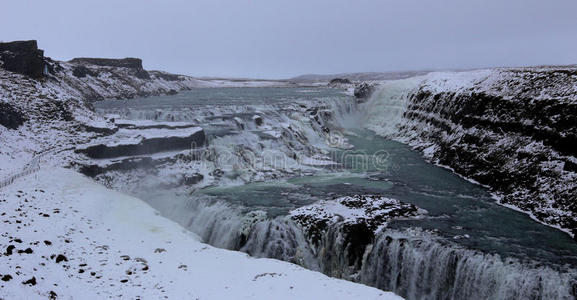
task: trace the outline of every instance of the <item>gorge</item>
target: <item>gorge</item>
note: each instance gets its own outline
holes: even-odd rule
[[[82,58],[66,62],[48,61],[54,70],[43,74],[40,79],[0,69],[1,105],[2,176],[13,173],[40,152],[49,151],[43,164],[74,169],[113,189],[141,198],[162,214],[198,236],[203,243],[260,257],[284,260],[335,277],[365,284],[411,299],[574,299],[577,295],[577,215],[577,161],[575,147],[577,132],[577,66],[510,68],[418,74],[356,84],[365,100],[353,97],[355,84],[340,79],[330,86],[293,81],[230,81],[200,79],[144,69],[138,59],[113,60]]]

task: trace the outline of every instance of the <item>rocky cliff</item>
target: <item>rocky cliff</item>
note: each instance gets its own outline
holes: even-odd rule
[[[142,60],[137,58],[112,59],[108,58],[75,58],[70,61],[71,63],[84,64],[103,66],[116,67],[130,68],[137,69],[143,69]]]
[[[172,94],[178,91],[198,87],[206,87],[215,86],[213,82],[193,78],[188,76],[172,74],[159,71],[148,71],[143,68],[141,59],[135,58],[114,59],[104,58],[76,58],[66,62],[56,61],[44,56],[44,51],[39,49],[35,40],[30,41],[18,41],[6,43],[0,43],[0,70],[22,74],[39,81],[39,83],[57,86],[67,94],[90,102],[110,98],[122,98],[122,99],[163,94]]]
[[[7,43],[0,43],[0,146],[0,178],[25,165],[36,153],[51,149],[57,151],[74,148],[78,144],[83,144],[99,136],[112,134],[118,130],[116,125],[96,115],[91,108],[90,102],[108,98],[128,98],[171,93],[195,87],[215,86],[214,82],[158,71],[147,71],[142,68],[142,61],[136,58],[116,59],[84,58],[74,59],[68,62],[56,61],[44,56],[42,50],[38,49],[36,41],[19,41]],[[75,159],[75,153],[63,154],[53,158],[56,164],[65,165]]]
[[[407,143],[422,151],[432,161],[450,167],[457,173],[491,187],[499,196],[501,203],[523,211],[540,221],[563,229],[576,235],[577,229],[577,66],[482,70],[457,73],[435,73],[422,77],[384,84],[369,101],[369,126],[376,131]]]
[[[29,41],[19,41],[4,43],[0,43],[0,66],[7,70],[30,76],[36,78],[42,77],[45,73],[46,64],[43,50],[38,49],[37,43],[34,39]]]

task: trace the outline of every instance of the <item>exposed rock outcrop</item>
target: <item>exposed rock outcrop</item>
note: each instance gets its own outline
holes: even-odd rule
[[[143,130],[143,136],[139,135],[135,140],[130,138],[122,137],[117,141],[92,145],[85,147],[79,147],[76,152],[81,153],[85,153],[88,157],[97,159],[123,157],[150,154],[167,151],[184,150],[203,146],[205,142],[205,134],[201,128],[192,130],[190,134],[180,134],[161,136],[146,137]]]
[[[183,80],[185,76],[174,74],[158,71],[150,71],[150,73],[152,73],[158,78],[168,81],[181,81]]]
[[[0,43],[0,65],[5,69],[9,71],[27,75],[34,78],[40,78],[46,73],[46,63],[44,57],[44,51],[39,49],[35,40],[31,40],[29,41],[17,41],[5,43]]]
[[[98,76],[98,73],[92,70],[91,70],[85,66],[81,65],[73,67],[72,72],[72,73],[75,77],[82,78],[86,77],[87,75],[95,77]]]
[[[334,276],[343,277],[343,274],[335,274],[335,272],[344,272],[334,266],[349,266],[354,270],[359,270],[362,265],[363,254],[368,246],[373,243],[377,232],[386,226],[387,222],[396,218],[418,217],[426,212],[411,204],[407,204],[397,200],[376,195],[358,195],[350,197],[344,197],[328,201],[324,201],[311,205],[299,208],[291,212],[291,218],[303,228],[305,235],[320,257],[320,261],[324,262],[323,272]]]
[[[362,83],[358,84],[357,84],[354,89],[354,95],[356,99],[360,102],[364,102],[365,101],[371,96],[375,89],[375,85],[370,84],[365,82]]]
[[[125,58],[121,59],[99,58],[88,58],[83,57],[79,58],[74,58],[69,62],[80,64],[88,64],[101,66],[116,67],[128,68],[139,69],[143,69],[142,60],[138,58]]]
[[[138,58],[108,59],[110,58],[73,58],[70,62],[78,65],[75,70],[77,74],[74,75],[78,77],[83,77],[87,74],[94,76],[88,72],[92,72],[85,66],[92,65],[104,67],[125,68],[132,69],[129,73],[140,79],[144,79],[146,80],[150,79],[150,75],[148,71],[144,70],[142,64],[142,60]]]

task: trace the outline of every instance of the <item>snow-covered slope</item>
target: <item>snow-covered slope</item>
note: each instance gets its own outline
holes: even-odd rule
[[[200,243],[196,237],[175,223],[164,218],[146,204],[138,199],[107,189],[72,171],[58,168],[53,170],[43,169],[38,173],[22,178],[0,192],[1,219],[3,223],[0,239],[1,254],[0,287],[0,299],[44,299],[49,297],[87,299],[118,298],[135,299],[242,299],[401,299],[393,294],[343,280],[333,279],[288,263],[267,259],[255,259],[241,253],[219,249]]]
[[[25,165],[36,153],[52,149],[56,152],[72,147],[78,143],[86,142],[98,135],[115,130],[113,125],[98,117],[86,105],[83,98],[76,97],[63,87],[60,82],[52,79],[36,80],[24,75],[13,73],[0,68],[0,114],[4,115],[0,119],[0,171],[0,178],[4,178],[9,174]],[[10,120],[21,120],[19,123]]]
[[[540,221],[565,230],[575,235],[577,231],[577,66],[543,67],[481,70],[466,72],[442,73],[432,73],[425,76],[384,83],[366,105],[368,127],[383,135],[392,137],[416,147],[433,161],[451,168],[457,173],[491,187],[499,194],[501,203],[528,213]]]
[[[200,79],[183,75],[172,74],[161,71],[147,71],[141,68],[136,68],[100,65],[93,64],[80,60],[75,59],[67,62],[56,62],[55,72],[48,77],[58,81],[61,87],[67,90],[69,94],[91,101],[100,100],[108,98],[127,99],[139,96],[147,96],[173,93],[193,88],[210,87],[242,87],[285,86],[289,83],[278,81],[234,80],[226,79]]]

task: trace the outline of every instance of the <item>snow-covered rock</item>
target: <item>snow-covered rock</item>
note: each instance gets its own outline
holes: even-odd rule
[[[83,153],[92,158],[107,158],[148,154],[171,151],[180,150],[192,149],[203,146],[205,142],[205,135],[203,129],[199,127],[193,127],[189,128],[173,129],[163,128],[157,129],[155,128],[143,130],[127,129],[121,129],[113,135],[95,139],[88,144],[78,146],[76,152]]]
[[[290,218],[302,227],[304,234],[315,253],[321,269],[324,273],[335,277],[358,281],[358,275],[364,265],[364,256],[371,252],[372,246],[383,229],[387,226],[387,222],[396,219],[418,218],[427,212],[411,204],[404,203],[395,199],[388,198],[377,195],[357,195],[328,200],[322,200],[314,204],[298,208],[290,212]]]
[[[312,240],[319,240],[331,224],[342,222],[347,227],[363,227],[363,230],[372,236],[387,224],[387,221],[398,218],[416,217],[426,212],[410,204],[403,203],[397,200],[376,195],[358,195],[343,197],[331,200],[323,200],[311,205],[301,207],[291,211],[291,218],[304,227],[306,233]]]

